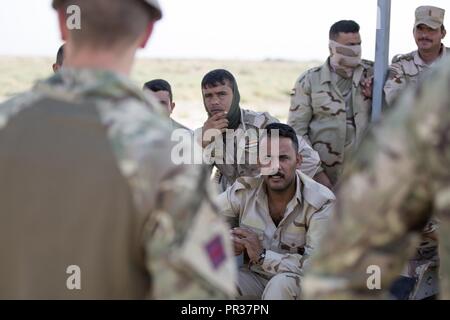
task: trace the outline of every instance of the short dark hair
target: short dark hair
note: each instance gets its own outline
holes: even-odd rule
[[[299,149],[299,143],[296,132],[295,131],[292,127],[286,124],[280,123],[274,123],[267,125],[265,128],[267,134],[267,138],[272,136],[272,131],[277,130],[278,130],[278,136],[291,139],[292,142],[296,153],[298,153]]]
[[[333,24],[330,29],[329,34],[329,39],[332,40],[336,40],[339,35],[339,33],[357,33],[361,30],[359,24],[352,20],[342,20]]]
[[[57,52],[56,59],[56,64],[60,65],[61,66],[63,65],[64,59],[64,48],[65,44],[61,45]]]
[[[225,85],[227,80],[229,82],[232,87],[235,82],[235,79],[233,75],[228,71],[223,69],[217,69],[209,72],[204,76],[201,83],[201,87],[203,88],[212,87],[216,87],[221,85]]]
[[[148,4],[141,0],[98,0],[94,1],[90,0],[63,0],[58,2],[57,10],[62,10],[67,13],[67,7],[71,5],[77,5],[80,9],[82,13],[81,22],[81,29],[74,29],[69,31],[76,46],[88,46],[95,48],[109,49],[113,46],[118,46],[125,48],[136,40],[145,30],[149,22],[158,19],[154,12]]]
[[[173,102],[173,96],[171,86],[166,80],[160,79],[155,79],[150,81],[149,81],[144,84],[143,89],[147,89],[153,91],[151,92],[166,91],[169,93],[170,101],[171,102]]]

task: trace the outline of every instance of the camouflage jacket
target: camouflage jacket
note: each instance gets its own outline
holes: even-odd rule
[[[337,193],[336,213],[324,241],[328,246],[322,246],[311,259],[311,267],[304,283],[306,298],[375,298],[388,289],[393,279],[397,277],[405,263],[413,254],[421,238],[424,225],[433,214],[440,219],[439,235],[440,253],[441,293],[443,298],[450,299],[450,112],[450,56],[444,60],[420,82],[418,88],[409,88],[401,98],[392,113],[367,137],[349,168],[349,174],[345,176]],[[369,290],[367,283],[372,283],[369,278],[373,273],[380,278],[380,290]]]
[[[427,65],[420,57],[418,51],[414,51],[410,53],[402,55],[398,55],[393,58],[392,63],[389,68],[389,72],[387,80],[384,87],[385,98],[388,105],[392,105],[401,92],[409,85],[416,85],[420,77],[425,71],[429,70],[432,65]],[[446,56],[450,49],[443,47],[442,56]]]
[[[302,270],[310,254],[317,246],[324,233],[335,198],[331,191],[302,173],[297,171],[297,183],[296,194],[287,206],[283,220],[276,227],[270,215],[263,177],[240,177],[235,183],[219,196],[218,205],[223,215],[228,218],[230,225],[235,226],[246,227],[258,234],[266,251],[266,256],[262,265],[250,265],[251,270],[269,278],[278,273],[290,272],[302,275]]]
[[[216,212],[208,184],[208,170],[203,166],[175,166],[170,159],[173,144],[170,140],[171,124],[154,99],[149,100],[127,79],[112,72],[65,68],[46,81],[38,83],[32,91],[16,97],[0,105],[0,247],[0,259],[2,263],[0,298],[64,299],[105,299],[144,298],[171,299],[222,298],[234,296],[235,261],[226,223]],[[81,270],[81,290],[68,290],[66,268],[70,265],[78,265]]]
[[[268,113],[257,112],[249,110],[241,109],[241,122],[237,130],[226,136],[225,146],[234,145],[235,154],[228,152],[218,153],[212,150],[222,150],[222,148],[216,148],[217,146],[214,142],[207,146],[204,153],[206,157],[211,156],[217,159],[224,159],[221,164],[216,161],[215,165],[218,169],[215,179],[220,186],[220,190],[223,191],[234,183],[238,177],[245,176],[254,177],[260,174],[259,166],[255,163],[250,163],[249,159],[255,160],[258,152],[259,130],[264,128],[268,125],[279,121]],[[299,137],[299,153],[303,156],[303,161],[300,168],[301,171],[309,176],[313,177],[320,168],[320,162],[319,155],[308,144],[303,137]],[[238,155],[237,150],[244,150]],[[211,162],[210,158],[205,160]]]
[[[291,105],[288,120],[288,124],[294,128],[298,135],[303,136],[319,154],[323,169],[335,186],[342,171],[344,162],[347,156],[344,152],[346,139],[347,121],[346,104],[344,98],[335,84],[332,80],[332,74],[328,61],[321,66],[311,69],[301,75],[295,84],[291,98]],[[354,70],[352,90],[353,109],[355,129],[355,147],[359,144],[365,132],[370,120],[372,101],[363,95],[360,83],[373,74],[373,63],[363,60],[361,65]]]

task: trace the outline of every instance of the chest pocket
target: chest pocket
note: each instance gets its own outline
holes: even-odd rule
[[[280,249],[287,253],[300,254],[304,254],[305,249],[304,249],[306,242],[306,229],[303,225],[295,224],[291,224],[287,229],[282,232],[281,237],[280,245]]]
[[[318,118],[327,118],[331,116],[338,116],[342,111],[345,115],[345,105],[339,98],[334,96],[331,92],[326,92],[320,91],[322,92],[313,92],[311,95],[311,100],[314,116]]]

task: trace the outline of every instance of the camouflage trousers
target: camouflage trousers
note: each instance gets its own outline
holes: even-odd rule
[[[290,273],[282,273],[275,275],[269,279],[250,270],[249,270],[247,266],[242,266],[239,270],[237,288],[238,286],[238,295],[237,299],[256,300],[262,299],[263,300],[295,300],[299,299],[301,290],[300,285],[300,277],[298,274]]]

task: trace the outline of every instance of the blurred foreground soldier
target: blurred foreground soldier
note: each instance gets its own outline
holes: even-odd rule
[[[302,158],[298,151],[298,141],[295,131],[286,124],[274,123],[267,126],[267,136],[261,140],[261,144],[267,144],[270,161],[266,166],[269,175],[254,177],[241,177],[219,197],[218,204],[223,215],[227,217],[231,225],[235,227],[232,231],[236,255],[244,254],[244,265],[239,269],[238,286],[239,298],[252,299],[300,299],[302,270],[308,257],[315,248],[326,229],[326,225],[335,199],[333,193],[328,189],[297,170],[301,166]],[[272,139],[276,139],[278,150],[272,150]],[[278,130],[278,136],[275,138],[273,132]]]
[[[57,52],[56,59],[55,63],[52,66],[54,73],[55,73],[63,66],[64,58],[64,45],[61,45]]]
[[[240,105],[240,95],[237,83],[233,75],[228,70],[219,69],[208,72],[204,77],[201,84],[204,104],[208,117],[202,129],[202,147],[206,150],[205,154],[210,155],[217,161],[213,162],[218,169],[216,180],[220,185],[221,192],[232,185],[239,176],[255,176],[259,174],[259,167],[256,163],[250,163],[252,158],[256,160],[257,149],[260,130],[272,123],[280,122],[266,112],[258,112],[242,109]],[[320,166],[320,160],[318,155],[302,137],[299,143],[299,151],[303,157],[302,172],[310,176],[314,176]],[[218,135],[210,135],[211,131]],[[245,152],[239,153],[239,149]]]
[[[398,55],[393,58],[392,64],[389,69],[389,74],[384,89],[387,105],[392,105],[401,92],[409,85],[416,85],[420,76],[450,51],[443,45],[442,41],[446,35],[446,30],[444,26],[444,20],[445,10],[437,7],[429,6],[421,6],[416,9],[415,14],[415,20],[413,33],[415,41],[417,45],[417,50],[408,54]]]
[[[344,20],[331,25],[329,36],[329,44],[330,56],[322,66],[309,70],[299,77],[292,92],[290,112],[288,118],[288,124],[294,128],[298,135],[303,136],[319,154],[325,179],[319,182],[331,188],[336,185],[341,174],[344,164],[360,143],[370,120],[371,108],[371,80],[373,73],[373,62],[361,60],[361,37],[359,32],[360,28],[356,22]]]
[[[154,24],[162,16],[157,0],[71,0],[52,2],[58,13],[62,39],[66,40],[65,67],[51,78],[38,84],[32,91],[0,105],[0,285],[0,298],[66,299],[85,298],[107,299],[126,298],[224,298],[234,294],[235,262],[226,224],[212,209],[207,185],[207,170],[200,166],[174,166],[171,160],[170,123],[158,109],[156,100],[147,100],[142,91],[128,80],[136,50],[146,44]],[[80,6],[82,12],[81,29],[67,30],[65,13],[67,4]]]
[[[155,79],[145,83],[143,88],[145,92],[146,91],[152,92],[154,96],[158,99],[160,103],[165,109],[169,117],[172,113],[175,107],[175,103],[173,100],[173,95],[171,86],[166,80],[160,79]],[[170,118],[174,129],[178,128],[182,128],[187,129],[187,128],[171,118]]]
[[[401,271],[406,261],[412,254],[421,238],[422,229],[433,213],[441,219],[439,231],[440,250],[441,298],[450,299],[450,119],[450,56],[420,83],[418,90],[410,89],[400,99],[395,109],[363,144],[349,170],[350,175],[345,177],[337,195],[337,211],[319,250],[312,257],[303,286],[307,298],[374,298],[387,291],[392,281]]]

